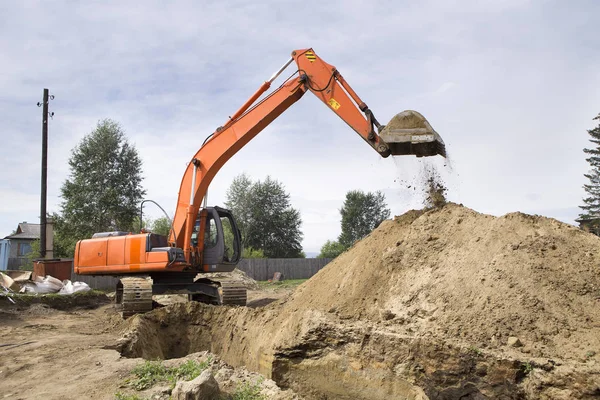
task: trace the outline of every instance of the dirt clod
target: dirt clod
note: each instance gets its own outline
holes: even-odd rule
[[[512,337],[512,336],[507,339],[507,345],[510,347],[522,347],[523,345],[520,340],[516,337]]]

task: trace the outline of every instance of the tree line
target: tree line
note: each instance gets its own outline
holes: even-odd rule
[[[72,150],[68,162],[71,172],[60,188],[61,195],[60,212],[53,214],[55,225],[54,251],[57,257],[72,257],[77,240],[89,238],[96,232],[117,230],[135,232],[142,228],[167,236],[170,229],[170,220],[164,217],[153,220],[140,221],[138,206],[147,192],[142,185],[142,161],[135,147],[127,139],[123,129],[116,121],[106,119],[98,122],[94,130],[83,138]],[[254,181],[245,174],[239,174],[232,182],[227,192],[225,206],[231,210],[241,230],[245,258],[258,257],[305,257],[301,244],[303,237],[301,229],[302,222],[300,212],[291,205],[290,197],[282,183],[268,176],[263,180]],[[317,257],[334,258],[368,234],[391,215],[382,192],[373,193],[353,190],[348,192],[340,209],[341,223],[341,233],[336,239],[326,241]],[[586,193],[581,206],[580,221],[585,222],[590,231],[600,235],[600,123],[588,132],[593,147],[584,149],[591,170],[584,175],[588,182],[583,187]],[[600,121],[600,114],[593,119]]]
[[[142,161],[134,145],[129,142],[122,127],[114,120],[106,119],[98,122],[94,130],[83,138],[72,150],[68,162],[70,173],[60,188],[61,196],[60,211],[53,214],[55,225],[54,251],[57,257],[72,257],[78,240],[89,238],[96,232],[113,231],[137,232],[143,229],[167,236],[170,230],[170,221],[166,217],[140,222],[139,205],[147,191],[143,188]],[[231,210],[241,232],[244,257],[294,258],[305,257],[301,243],[303,238],[301,212],[292,206],[290,197],[282,183],[268,176],[263,180],[254,181],[247,175],[243,173],[234,178],[226,194],[225,206]],[[391,214],[385,203],[385,197],[381,192],[369,193],[355,190],[347,193],[341,209],[341,233],[337,240],[325,242],[318,257],[333,258],[369,233]],[[224,232],[231,236],[233,232]]]

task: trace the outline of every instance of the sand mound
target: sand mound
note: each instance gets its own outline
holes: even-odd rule
[[[129,329],[120,346],[121,354],[132,357],[159,358],[180,357],[188,352],[213,351],[230,364],[263,373],[283,388],[291,388],[311,400],[324,398],[378,400],[394,398],[419,399],[471,399],[494,398],[517,399],[585,399],[600,396],[600,367],[597,362],[600,345],[600,238],[553,219],[516,213],[494,218],[452,203],[427,211],[411,211],[382,225],[323,269],[288,297],[261,308],[209,306],[197,303],[175,304],[129,320]]]
[[[236,268],[232,272],[224,273],[204,273],[199,276],[203,278],[213,279],[218,281],[223,280],[232,280],[242,284],[246,289],[251,290],[258,290],[260,287],[256,281],[252,278],[248,276],[245,272],[240,270]]]
[[[413,211],[385,222],[370,235],[331,263],[297,291],[285,308],[318,310],[333,312],[345,319],[390,320],[395,328],[414,334],[460,340],[482,348],[505,345],[509,336],[517,336],[528,351],[540,356],[583,357],[587,352],[600,350],[600,238],[550,218],[514,213],[498,218],[482,214],[458,205],[450,204],[443,208],[427,212]]]

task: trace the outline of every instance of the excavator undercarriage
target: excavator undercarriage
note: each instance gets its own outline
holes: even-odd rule
[[[162,274],[150,276],[146,275],[127,276],[121,278],[117,285],[115,297],[115,304],[118,311],[125,318],[153,310],[153,295],[170,294],[187,295],[188,300],[215,305],[228,305],[245,306],[247,301],[247,289],[242,283],[231,280],[225,280],[217,281],[196,276],[196,274],[185,274],[188,276]]]

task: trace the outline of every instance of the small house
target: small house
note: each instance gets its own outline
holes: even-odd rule
[[[28,260],[27,256],[32,250],[32,242],[40,239],[40,224],[34,224],[23,222],[18,224],[18,226],[14,234],[5,237],[4,240],[0,241],[0,269],[13,269],[15,270],[26,264]]]

